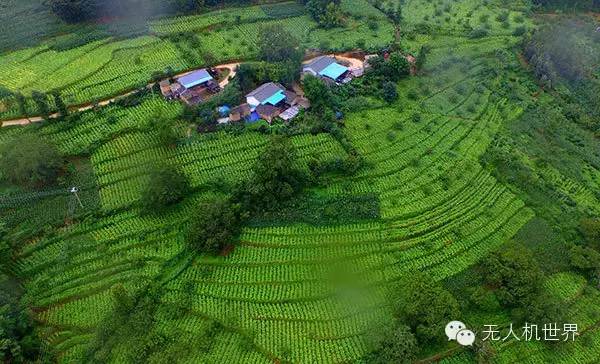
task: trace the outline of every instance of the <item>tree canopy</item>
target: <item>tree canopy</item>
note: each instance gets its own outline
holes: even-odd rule
[[[271,24],[263,27],[260,33],[258,43],[259,54],[262,60],[268,62],[281,62],[294,61],[298,62],[302,60],[303,55],[303,51],[300,46],[300,41],[291,33],[282,26],[278,24]]]
[[[163,210],[167,207],[182,200],[190,189],[189,182],[186,177],[174,167],[164,164],[160,164],[153,168],[149,176],[148,182],[142,192],[141,201],[142,208],[146,212],[158,212]]]
[[[301,172],[294,166],[294,161],[296,157],[296,151],[289,139],[282,136],[274,136],[259,157],[253,168],[252,177],[245,183],[238,187],[235,199],[243,204],[244,210],[251,211],[256,211],[275,208],[279,203],[288,199],[301,190],[305,179]]]
[[[5,363],[29,363],[38,362],[42,354],[42,344],[34,329],[32,320],[28,312],[18,296],[14,293],[18,291],[16,282],[12,282],[10,278],[0,273],[0,362]]]
[[[198,253],[215,255],[221,252],[229,244],[233,244],[240,230],[240,206],[231,202],[227,199],[214,199],[200,205],[196,214],[193,218],[189,227],[186,240],[189,247],[194,251]]]
[[[399,283],[394,292],[394,298],[392,303],[396,314],[399,320],[408,324],[415,334],[420,343],[442,342],[446,339],[444,333],[444,328],[447,322],[454,320],[460,315],[459,306],[455,297],[432,278],[422,274],[418,273],[402,279]]]

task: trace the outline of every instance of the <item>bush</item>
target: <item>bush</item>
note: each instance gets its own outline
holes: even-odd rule
[[[165,165],[159,165],[152,170],[150,174],[148,184],[142,192],[141,201],[141,205],[143,210],[148,213],[159,212],[163,210],[167,207],[181,201],[190,190],[190,185],[185,175],[173,167]]]
[[[478,28],[471,31],[468,36],[470,37],[468,38],[474,39],[486,37],[488,35],[488,31],[486,29],[482,28]]]
[[[524,35],[527,31],[527,28],[524,26],[520,26],[516,28],[515,28],[512,34],[515,36],[520,36]]]
[[[223,251],[226,246],[233,243],[239,233],[241,228],[240,209],[239,205],[233,204],[229,200],[221,199],[215,199],[201,204],[197,213],[192,220],[190,227],[187,233],[186,241],[189,248],[198,253],[216,255]]]

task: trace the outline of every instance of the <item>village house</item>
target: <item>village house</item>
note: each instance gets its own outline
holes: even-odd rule
[[[299,101],[303,105],[308,105],[307,100],[305,101],[295,93],[288,90],[278,83],[270,82],[262,85],[253,91],[246,95],[246,103],[233,108],[230,113],[229,117],[230,121],[238,121],[244,119],[252,121],[260,119],[265,120],[271,124],[275,118],[279,117],[287,121],[298,115],[300,108]]]
[[[321,56],[304,65],[302,71],[304,75],[309,74],[322,79],[326,82],[331,84],[336,83],[334,84],[348,83],[352,78],[352,73],[349,68],[338,63],[334,57],[328,56]]]
[[[159,83],[161,94],[168,100],[176,99],[178,98],[188,105],[192,106],[198,104],[211,95],[216,93],[221,90],[220,86],[206,69],[196,70],[180,77],[174,82],[172,83],[168,80],[164,80]]]

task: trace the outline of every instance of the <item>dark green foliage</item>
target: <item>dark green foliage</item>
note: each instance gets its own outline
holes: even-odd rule
[[[232,203],[228,200],[224,199],[216,199],[204,203],[200,205],[196,214],[191,220],[191,224],[187,233],[186,241],[190,249],[195,252],[201,254],[218,255],[225,247],[234,243],[240,231],[241,226],[240,211],[240,206]]]
[[[282,202],[280,206],[276,209],[259,214],[250,221],[254,225],[271,225],[279,223],[296,223],[301,222],[316,225],[326,225],[347,223],[351,223],[362,220],[371,220],[376,219],[380,216],[379,212],[380,208],[377,196],[371,194],[363,195],[346,195],[324,198],[316,195],[310,194],[306,196],[304,195]]]
[[[238,68],[235,80],[238,82],[240,89],[243,93],[248,93],[260,85],[267,82],[277,82],[289,87],[296,81],[299,75],[299,64],[297,61],[289,60],[290,61],[276,62],[277,63],[262,62],[242,63]]]
[[[512,245],[510,248],[502,250],[490,255],[482,264],[483,274],[488,284],[496,288],[496,294],[502,304],[509,306],[521,305],[526,302],[538,291],[540,283],[543,277],[543,273],[528,250],[518,245]]]
[[[372,77],[379,77],[385,80],[395,82],[410,74],[410,65],[405,56],[398,52],[393,52],[390,56],[388,60],[386,60],[381,56],[370,59],[369,62],[371,68],[368,74]]]
[[[59,152],[53,145],[49,144],[36,135],[30,134],[25,134],[13,138],[0,147],[0,170],[4,177],[13,183],[26,186],[38,186],[52,184],[56,179],[63,165],[63,160]]]
[[[331,28],[338,27],[343,25],[343,16],[339,0],[309,0],[305,2],[307,10],[313,19],[321,26],[325,28]]]
[[[387,364],[391,363],[400,364],[406,364],[413,363],[416,359],[419,349],[416,339],[409,326],[401,324],[395,324],[377,328],[370,334],[372,343],[373,351],[364,357],[360,362],[367,364]]]
[[[296,152],[289,139],[282,136],[273,136],[263,152],[260,155],[253,168],[251,179],[238,187],[234,200],[241,202],[244,211],[255,212],[274,209],[283,202],[295,195],[301,190],[305,182],[305,176],[293,165],[296,158]]]
[[[396,87],[396,84],[393,82],[384,82],[383,87],[383,98],[386,102],[391,103],[397,100],[398,99],[398,95]]]
[[[37,362],[43,363],[50,362],[49,353],[43,353],[43,345],[41,341],[34,331],[34,323],[29,312],[19,296],[19,287],[17,282],[0,273],[0,362],[10,364],[21,364]],[[3,260],[0,264],[0,271],[7,262]]]
[[[52,92],[52,94],[54,102],[54,104],[56,107],[60,116],[60,117],[64,117],[68,116],[69,112],[69,111],[66,105],[63,100],[61,94],[57,91]]]
[[[447,340],[444,334],[444,328],[446,323],[460,316],[459,307],[455,297],[432,278],[420,273],[416,273],[402,279],[394,290],[394,296],[392,304],[396,315],[399,320],[408,324],[414,333],[420,344],[433,343],[440,343]]]
[[[25,116],[26,118],[29,114],[29,112],[26,98],[25,97],[22,93],[18,92],[15,94],[15,98],[18,106],[19,112],[20,114]]]
[[[262,60],[268,62],[278,62],[293,61],[300,62],[303,56],[303,51],[300,45],[300,41],[291,33],[280,25],[268,25],[261,28],[259,39],[257,43],[259,54]]]
[[[32,98],[35,103],[36,104],[38,113],[44,118],[47,119],[50,113],[50,107],[48,103],[48,98],[46,94],[37,91],[33,91],[32,94]]]
[[[564,316],[564,308],[560,302],[546,294],[542,286],[545,276],[529,250],[517,244],[510,244],[499,251],[489,255],[481,264],[481,273],[486,284],[493,289],[501,304],[505,307],[510,309],[514,320],[518,322],[560,322]]]
[[[190,186],[186,176],[184,175],[174,167],[165,164],[161,164],[153,168],[150,173],[147,185],[142,192],[140,203],[143,210],[147,213],[153,213],[160,212],[166,208],[182,200],[190,190]]]
[[[585,218],[581,220],[579,228],[585,239],[588,244],[596,249],[600,249],[600,218]]]
[[[421,47],[417,56],[415,65],[418,69],[422,69],[426,63],[428,53],[430,52],[430,48],[426,45],[425,45]]]
[[[597,117],[600,113],[600,98],[596,96],[600,93],[600,81],[598,77],[598,59],[600,59],[600,50],[599,33],[595,30],[597,23],[593,19],[584,16],[573,18],[564,18],[536,30],[525,44],[523,53],[529,62],[533,72],[540,82],[548,87],[557,89],[566,102],[565,115],[568,119],[573,121],[600,135],[600,123]],[[562,92],[563,87],[568,88],[568,92]]]
[[[180,12],[186,12],[199,10],[204,4],[204,0],[173,0],[163,1],[153,0],[149,1],[131,0],[111,0],[107,1],[99,0],[51,0],[50,5],[54,13],[66,22],[73,23],[96,19],[109,16],[114,17],[128,17],[132,18],[141,17],[147,18],[153,16],[161,14],[170,14]]]
[[[473,39],[482,38],[487,36],[488,35],[488,31],[486,29],[482,28],[478,28],[471,31],[468,36]]]
[[[303,81],[303,86],[306,97],[310,100],[311,104],[311,109],[316,110],[318,113],[323,111],[332,107],[334,103],[334,96],[330,88],[320,79],[311,75],[307,75]]]

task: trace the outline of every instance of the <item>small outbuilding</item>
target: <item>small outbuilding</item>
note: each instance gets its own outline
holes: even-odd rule
[[[262,104],[257,106],[255,111],[259,115],[261,119],[265,120],[270,123],[278,116],[281,114],[281,110],[279,108],[272,105],[266,104]]]
[[[168,80],[163,80],[159,82],[159,85],[162,96],[169,100],[173,99],[173,96],[171,88],[170,81]]]
[[[229,116],[230,121],[236,122],[246,118],[247,117],[252,113],[252,111],[250,107],[247,103],[245,103],[231,109]]]

